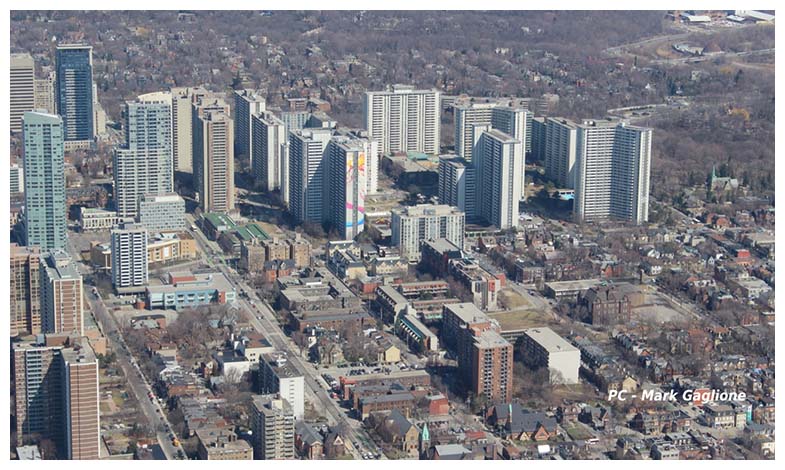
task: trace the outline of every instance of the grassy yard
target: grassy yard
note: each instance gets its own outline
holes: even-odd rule
[[[550,315],[543,312],[539,312],[525,309],[520,309],[511,311],[496,313],[490,313],[489,316],[498,321],[504,331],[546,326],[555,323]]]

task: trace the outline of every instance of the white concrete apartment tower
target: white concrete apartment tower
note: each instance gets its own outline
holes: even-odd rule
[[[334,136],[327,147],[327,152],[329,176],[327,180],[328,194],[328,201],[327,219],[331,221],[335,229],[347,240],[353,239],[364,230],[365,214],[365,198],[367,187],[367,167],[366,148],[363,141],[343,136]]]
[[[244,157],[249,159],[249,167],[253,167],[253,158],[252,119],[253,116],[266,110],[266,102],[262,90],[243,89],[234,91],[234,120],[235,124],[234,143],[234,149],[236,157]]]
[[[302,129],[289,132],[289,210],[299,222],[323,223],[326,205],[325,200],[325,175],[327,171],[327,163],[324,157],[326,148],[332,136],[332,131],[328,129]]]
[[[474,126],[474,163],[477,169],[477,208],[479,216],[500,229],[517,227],[519,223],[519,202],[523,194],[524,142],[489,126]]]
[[[651,149],[652,129],[628,125],[622,122],[617,128],[615,147],[615,161],[613,174],[612,195],[612,216],[638,224],[648,222],[649,198],[649,189],[651,166]]]
[[[255,183],[266,191],[283,190],[285,180],[288,180],[288,161],[289,143],[285,123],[269,112],[261,112],[251,117],[252,161],[252,169]],[[282,199],[287,202],[288,198],[282,195]]]
[[[148,232],[144,226],[132,223],[122,223],[111,231],[111,276],[113,285],[118,292],[134,290],[139,290],[148,284],[148,253],[147,249],[148,239]]]
[[[126,142],[122,147],[115,149],[113,156],[114,182],[114,194],[117,212],[120,217],[137,217],[139,208],[139,201],[142,196],[171,193],[173,189],[172,98],[169,92],[159,92],[139,96],[135,101],[125,102],[125,112]]]
[[[575,172],[575,198],[573,211],[576,221],[600,221],[612,218],[637,224],[648,222],[649,190],[652,130],[616,121],[585,121],[578,127]]]
[[[11,54],[10,65],[10,127],[12,132],[16,133],[22,131],[22,120],[25,112],[33,111],[35,107],[35,66],[33,58],[30,54]]]
[[[436,90],[417,90],[407,85],[394,85],[390,91],[365,92],[364,101],[364,123],[370,139],[379,141],[379,151],[383,154],[409,151],[437,155],[440,148],[440,119],[441,113],[440,92]]]
[[[547,118],[545,125],[545,136],[543,148],[546,176],[553,181],[561,188],[568,188],[573,189],[575,184],[575,166],[578,126],[575,122],[561,118]]]

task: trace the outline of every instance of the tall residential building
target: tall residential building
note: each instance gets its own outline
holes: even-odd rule
[[[455,149],[456,155],[470,162],[473,158],[473,126],[489,125],[493,128],[521,141],[524,146],[524,157],[527,150],[531,145],[531,130],[533,114],[521,105],[525,103],[514,99],[506,99],[486,102],[458,104],[454,106],[455,138]]]
[[[152,194],[142,195],[139,202],[139,212],[138,221],[142,225],[150,232],[163,232],[180,231],[186,229],[185,212],[185,202],[183,198],[176,193],[167,193],[158,195]]]
[[[474,126],[475,133],[474,162],[477,169],[477,199],[476,204],[478,215],[489,223],[494,225],[500,229],[505,229],[519,226],[519,202],[522,196],[523,179],[522,174],[524,166],[523,142],[488,126]]]
[[[476,171],[475,167],[459,157],[453,156],[440,157],[439,164],[439,188],[438,195],[440,203],[456,207],[464,212],[468,219],[475,219],[478,215],[476,206],[477,200],[477,190]]]
[[[17,433],[20,442],[29,442],[33,435],[45,437],[55,441],[60,459],[77,460],[96,460],[100,458],[100,415],[99,404],[98,363],[94,352],[87,341],[69,339],[69,345],[41,345],[26,343],[15,343],[13,347],[13,361],[16,405]]]
[[[34,109],[41,110],[51,114],[56,114],[55,95],[55,71],[48,71],[46,77],[35,80],[34,89]]]
[[[367,169],[366,146],[362,140],[345,136],[334,136],[326,148],[328,170],[325,183],[327,187],[327,210],[325,217],[341,235],[344,239],[351,240],[364,230],[365,216],[365,197],[367,189]]]
[[[111,231],[111,275],[112,283],[118,292],[125,292],[142,290],[148,283],[148,232],[146,228],[140,225],[131,223],[122,223]]]
[[[261,394],[277,394],[288,402],[296,419],[302,419],[304,412],[304,377],[295,368],[292,363],[286,360],[285,356],[278,354],[263,354],[260,360],[259,374]]]
[[[345,137],[351,139],[358,145],[362,146],[366,160],[365,170],[366,176],[366,195],[378,194],[378,182],[380,167],[379,142],[370,138],[367,131],[359,129],[340,129],[336,131],[336,135]]]
[[[235,106],[234,115],[235,128],[234,141],[234,149],[236,157],[243,156],[249,158],[251,164],[250,167],[253,167],[253,150],[252,129],[251,120],[253,116],[266,110],[266,102],[261,90],[242,89],[234,91],[234,102]]]
[[[172,103],[173,167],[175,172],[193,173],[193,103],[198,100],[207,95],[207,91],[203,88],[199,87],[192,88],[188,87],[181,87],[171,89],[172,99]]]
[[[254,396],[253,401],[252,433],[253,438],[254,456],[255,460],[275,460],[294,459],[295,431],[295,417],[291,406],[286,400],[277,396]]]
[[[83,308],[83,289],[82,277],[72,259],[66,252],[57,250],[42,255],[40,273],[40,305],[42,321],[42,329],[44,333],[58,333],[83,335],[84,331]]]
[[[332,129],[301,129],[290,132],[289,137],[289,210],[294,216],[298,222],[322,223],[324,219],[324,210],[326,205],[324,200],[325,190],[325,177],[327,162],[324,157],[326,148],[332,136]]]
[[[63,119],[65,141],[75,145],[83,146],[94,140],[94,119],[92,46],[77,44],[63,44],[56,47],[56,98],[57,112]]]
[[[20,246],[11,242],[10,249],[10,318],[11,324],[10,331],[11,337],[20,334],[41,334],[40,289],[40,250],[36,247]]]
[[[63,121],[59,116],[35,112],[29,112],[24,115],[23,135],[24,145],[25,201],[24,225],[26,245],[39,247],[43,250],[66,249],[66,211],[63,125]]]
[[[473,127],[479,125],[491,125],[492,114],[493,110],[497,105],[494,101],[487,103],[469,103],[454,106],[455,140],[455,152],[458,157],[462,158],[468,162],[472,162],[472,154],[474,145],[473,140]]]
[[[206,96],[195,101],[193,111],[193,149],[194,183],[201,209],[205,212],[229,212],[233,210],[235,202],[233,130],[233,122],[229,114],[229,107],[221,100],[210,96]]]
[[[469,302],[445,305],[443,309],[443,324],[442,335],[447,345],[454,351],[461,371],[475,397],[482,395],[491,402],[510,402],[512,397],[513,379],[513,345],[501,336],[498,323],[473,304]]]
[[[78,348],[65,348],[62,352],[64,389],[64,421],[66,448],[65,458],[71,460],[95,460],[100,458],[100,426],[98,362],[94,352],[85,340]]]
[[[419,260],[421,255],[420,246],[421,241],[445,238],[461,249],[464,245],[465,213],[454,207],[443,205],[420,204],[416,206],[406,207],[392,210],[391,230],[392,234],[392,245],[400,248],[401,256],[411,260]]]
[[[623,122],[603,121],[586,121],[578,128],[575,173],[575,186],[574,217],[580,221],[600,221],[612,218],[639,224],[648,222],[649,190],[652,129],[632,126]]]
[[[12,344],[13,352],[12,358],[13,362],[16,428],[18,442],[27,444],[34,435],[45,436],[56,443],[59,453],[63,451],[65,442],[63,420],[63,395],[62,346],[54,346],[36,345],[24,342],[16,342]]]
[[[366,92],[364,99],[364,123],[370,139],[379,142],[379,151],[383,154],[411,151],[437,155],[440,149],[440,92],[436,90],[416,90],[412,86],[394,85],[390,91]]]
[[[155,195],[173,192],[172,127],[171,122],[172,110],[170,93],[151,93],[139,96],[135,101],[125,103],[126,135],[126,142],[123,147],[115,149],[113,156],[114,194],[118,217],[137,217],[139,210],[139,202],[141,197],[148,194]]]
[[[486,330],[473,337],[471,353],[467,366],[470,370],[472,392],[477,396],[483,395],[493,402],[509,403],[512,399],[513,377],[513,363],[514,349],[512,344],[502,337],[498,331]]]
[[[547,117],[534,117],[532,120],[531,143],[531,157],[534,161],[545,162],[545,149],[547,134]]]
[[[20,193],[24,193],[24,169],[17,164],[10,165],[10,185],[9,189],[11,194]]]
[[[10,128],[12,132],[20,132],[22,129],[22,119],[25,113],[35,109],[35,66],[33,58],[30,54],[25,53],[23,54],[11,54],[10,63]]]
[[[575,166],[578,126],[575,122],[560,118],[547,118],[544,124],[545,138],[543,148],[546,176],[553,181],[561,188],[574,188],[575,180]]]
[[[266,191],[283,190],[289,186],[285,184],[288,179],[288,161],[289,143],[285,123],[270,112],[262,112],[251,116],[252,162],[252,169],[254,177],[254,181]],[[287,202],[287,198],[282,194],[282,199]]]

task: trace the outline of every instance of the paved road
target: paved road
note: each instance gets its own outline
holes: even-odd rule
[[[129,352],[122,337],[121,330],[118,326],[116,321],[107,309],[102,299],[92,293],[92,287],[85,284],[83,295],[90,305],[90,309],[103,334],[111,343],[116,354],[117,361],[124,373],[130,389],[136,398],[150,429],[154,431],[165,458],[169,460],[178,458],[177,453],[178,449],[173,445],[169,437],[171,426],[159,404],[150,400],[149,395],[153,391],[143,376],[134,357]],[[69,239],[68,247],[74,259],[79,259],[79,252]],[[78,269],[82,275],[88,274],[90,270],[82,264],[78,263]]]
[[[331,399],[322,382],[319,372],[309,363],[301,359],[298,346],[284,334],[271,307],[262,299],[258,297],[254,289],[244,282],[237,272],[226,264],[221,253],[214,247],[214,243],[206,239],[201,231],[195,230],[194,236],[209,265],[223,273],[238,293],[245,290],[248,299],[238,295],[240,310],[255,329],[264,335],[277,350],[288,352],[287,358],[304,377],[306,394],[309,400],[319,411],[326,414],[330,425],[340,425],[350,433],[349,438],[352,444],[350,451],[356,459],[362,458],[361,453],[368,451],[376,453],[378,448],[363,429],[358,421],[348,419],[335,400]],[[189,214],[189,225],[194,223]]]

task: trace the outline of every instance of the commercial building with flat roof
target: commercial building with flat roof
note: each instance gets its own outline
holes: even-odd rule
[[[214,303],[222,304],[234,302],[236,298],[236,292],[229,281],[223,274],[218,272],[194,274],[187,272],[180,273],[172,272],[167,276],[166,284],[160,285],[149,285],[146,289],[147,307],[151,309],[163,309],[172,308],[177,310],[208,305]]]
[[[119,223],[120,219],[115,211],[98,208],[81,207],[80,210],[80,220],[79,218],[80,230],[83,232],[99,231],[104,230],[109,230]]]

